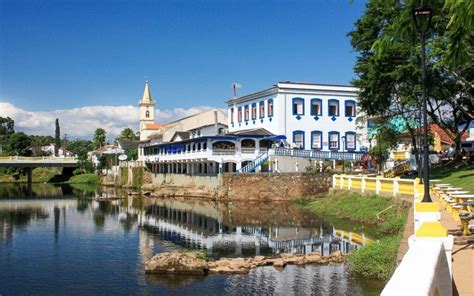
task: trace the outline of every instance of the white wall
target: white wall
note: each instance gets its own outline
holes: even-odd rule
[[[352,87],[332,87],[334,90],[329,93],[327,89],[331,87],[326,86],[324,91],[303,89],[278,89],[277,94],[258,98],[248,95],[252,99],[239,104],[235,103],[238,99],[228,105],[229,127],[230,132],[258,128],[263,128],[277,135],[285,135],[289,143],[293,143],[293,132],[297,130],[301,130],[305,132],[305,149],[311,149],[311,131],[321,131],[323,138],[323,146],[322,150],[329,151],[329,132],[334,131],[339,132],[339,151],[343,151],[342,137],[347,132],[356,132],[356,151],[360,151],[362,147],[368,148],[367,131],[366,123],[356,124],[358,114],[356,111],[356,117],[351,117],[351,120],[345,116],[345,100],[353,100],[357,102],[357,95]],[[293,98],[304,98],[304,115],[300,115],[299,121],[296,115],[293,115]],[[322,115],[316,120],[314,115],[311,115],[311,99],[317,98],[322,100]],[[328,99],[335,99],[339,100],[339,116],[336,116],[334,121],[328,114]],[[259,119],[259,101],[265,101],[265,118]],[[274,114],[271,120],[268,116],[268,100],[273,98]],[[253,103],[257,103],[257,120],[251,120],[251,107]],[[245,122],[245,106],[248,105],[250,112],[249,121]],[[242,106],[242,122],[238,122],[238,108]],[[230,123],[231,108],[234,108],[234,123]]]
[[[229,132],[251,129],[259,128],[263,128],[275,134],[280,134],[279,123],[277,119],[282,114],[280,110],[280,106],[275,106],[278,102],[276,96],[264,96],[266,97],[259,98],[245,102],[246,103],[236,104],[228,107],[229,127]],[[273,99],[274,113],[271,119],[268,116],[268,100]],[[265,105],[265,118],[260,118],[259,102],[264,101]],[[257,116],[256,120],[252,120],[251,113],[251,108],[253,103],[256,103],[257,107]],[[247,104],[249,107],[249,119],[246,123],[245,118],[245,107]],[[238,122],[238,111],[239,107],[242,107],[242,122]],[[232,124],[230,120],[231,116],[231,108],[234,108],[234,124]]]

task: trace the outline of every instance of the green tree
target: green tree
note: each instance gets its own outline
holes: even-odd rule
[[[95,131],[93,139],[94,149],[96,149],[105,145],[106,143],[106,136],[107,132],[103,129],[101,128],[99,128]]]
[[[7,149],[6,147],[9,136],[14,133],[14,120],[9,117],[0,117],[0,155],[3,154],[8,153],[3,151]]]
[[[54,141],[55,145],[54,151],[55,149],[55,156],[58,156],[58,152],[61,145],[60,134],[60,129],[59,122],[58,118],[56,118],[55,123],[55,137]]]
[[[413,136],[416,126],[410,125],[409,119],[416,117],[418,106],[421,75],[420,44],[411,15],[412,8],[419,6],[423,3],[433,8],[433,19],[427,44],[428,66],[427,92],[428,96],[428,112],[431,122],[438,124],[455,142],[459,153],[461,136],[467,129],[459,130],[459,125],[471,122],[474,108],[472,99],[473,73],[472,59],[461,65],[453,51],[468,51],[472,54],[472,44],[465,41],[473,37],[472,4],[467,5],[471,12],[463,12],[458,3],[464,1],[436,0],[427,1],[415,0],[368,0],[364,15],[356,22],[354,30],[349,34],[353,48],[359,53],[354,70],[359,77],[352,82],[355,86],[360,88],[359,105],[369,116],[380,116],[387,117],[400,116],[405,117],[407,127]],[[470,28],[467,32],[459,28],[455,28],[454,22],[462,22],[461,19],[466,21],[463,27]],[[457,34],[458,38],[453,37]]]
[[[138,140],[139,138],[139,136],[130,128],[124,128],[118,136],[117,135],[116,142],[117,142],[120,140],[125,140],[123,139],[132,140]]]
[[[29,148],[31,144],[31,140],[29,136],[22,132],[16,132],[9,137],[6,143],[5,148],[6,149],[8,154],[13,155],[28,156],[32,153],[29,149]]]
[[[0,117],[0,137],[2,136],[6,136],[10,135],[14,133],[14,121],[12,118],[8,117]]]

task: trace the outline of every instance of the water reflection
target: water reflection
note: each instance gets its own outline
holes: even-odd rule
[[[288,203],[273,203],[272,207],[281,210],[270,212],[265,205],[242,203],[225,203],[187,202],[159,200],[154,200],[152,205],[146,205],[144,214],[140,220],[140,224],[145,230],[179,246],[191,249],[206,249],[209,255],[218,256],[245,256],[266,255],[284,253],[301,253],[318,252],[323,255],[327,255],[337,250],[341,250],[344,254],[360,246],[356,243],[343,237],[336,236],[334,228],[321,220],[302,213],[293,205]],[[252,224],[234,224],[244,221]]]
[[[79,294],[94,294],[105,286],[111,294],[194,294],[197,290],[201,294],[248,294],[253,292],[263,294],[311,294],[361,294],[366,288],[351,278],[344,265],[322,266],[288,266],[280,273],[272,267],[257,268],[247,275],[196,277],[144,275],[143,262],[158,252],[186,249],[201,249],[216,257],[268,255],[284,252],[298,253],[319,252],[326,255],[335,250],[340,250],[344,253],[361,246],[347,237],[343,237],[330,225],[288,203],[220,203],[193,199],[179,200],[152,199],[147,197],[129,196],[128,192],[111,188],[82,188],[34,185],[33,190],[45,194],[34,198],[21,196],[22,189],[0,185],[0,192],[9,192],[7,197],[0,198],[0,273],[5,279],[0,282],[0,292],[9,291],[13,294],[68,294],[72,288]]]

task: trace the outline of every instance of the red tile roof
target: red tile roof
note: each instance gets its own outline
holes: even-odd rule
[[[153,123],[154,124],[146,124],[146,128],[149,129],[159,129],[163,127],[162,125]]]
[[[451,138],[449,134],[444,131],[439,125],[435,124],[431,124],[429,127],[429,130],[433,133],[435,133],[440,137],[441,143],[446,144],[451,144],[454,142]],[[464,141],[468,138],[468,133],[465,132],[461,137],[461,140]]]

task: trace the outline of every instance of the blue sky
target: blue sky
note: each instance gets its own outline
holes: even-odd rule
[[[346,84],[354,77],[352,68],[355,60],[347,35],[356,19],[362,15],[364,7],[362,1],[337,0],[329,1],[157,1],[21,1],[2,0],[0,10],[1,27],[0,36],[0,100],[31,111],[45,111],[93,105],[135,105],[142,92],[145,76],[151,81],[152,94],[157,100],[157,107],[167,109],[179,107],[187,108],[197,105],[224,107],[224,100],[231,96],[231,82],[242,83],[241,94],[257,91],[271,86],[274,82],[286,80]]]
[[[353,69],[356,54],[352,50],[347,34],[364,11],[365,0],[262,1],[250,0],[140,1],[63,0],[59,1],[29,0],[0,0],[0,116],[11,116],[15,121],[16,130],[34,134],[54,135],[54,119],[59,118],[62,132],[70,136],[91,137],[96,127],[106,128],[111,138],[127,126],[138,130],[138,101],[142,94],[146,77],[150,80],[152,95],[156,102],[155,122],[163,123],[212,108],[226,108],[224,101],[232,96],[231,84],[236,81],[244,86],[238,91],[241,95],[268,88],[276,82],[285,80],[340,84],[348,84],[354,76]]]

